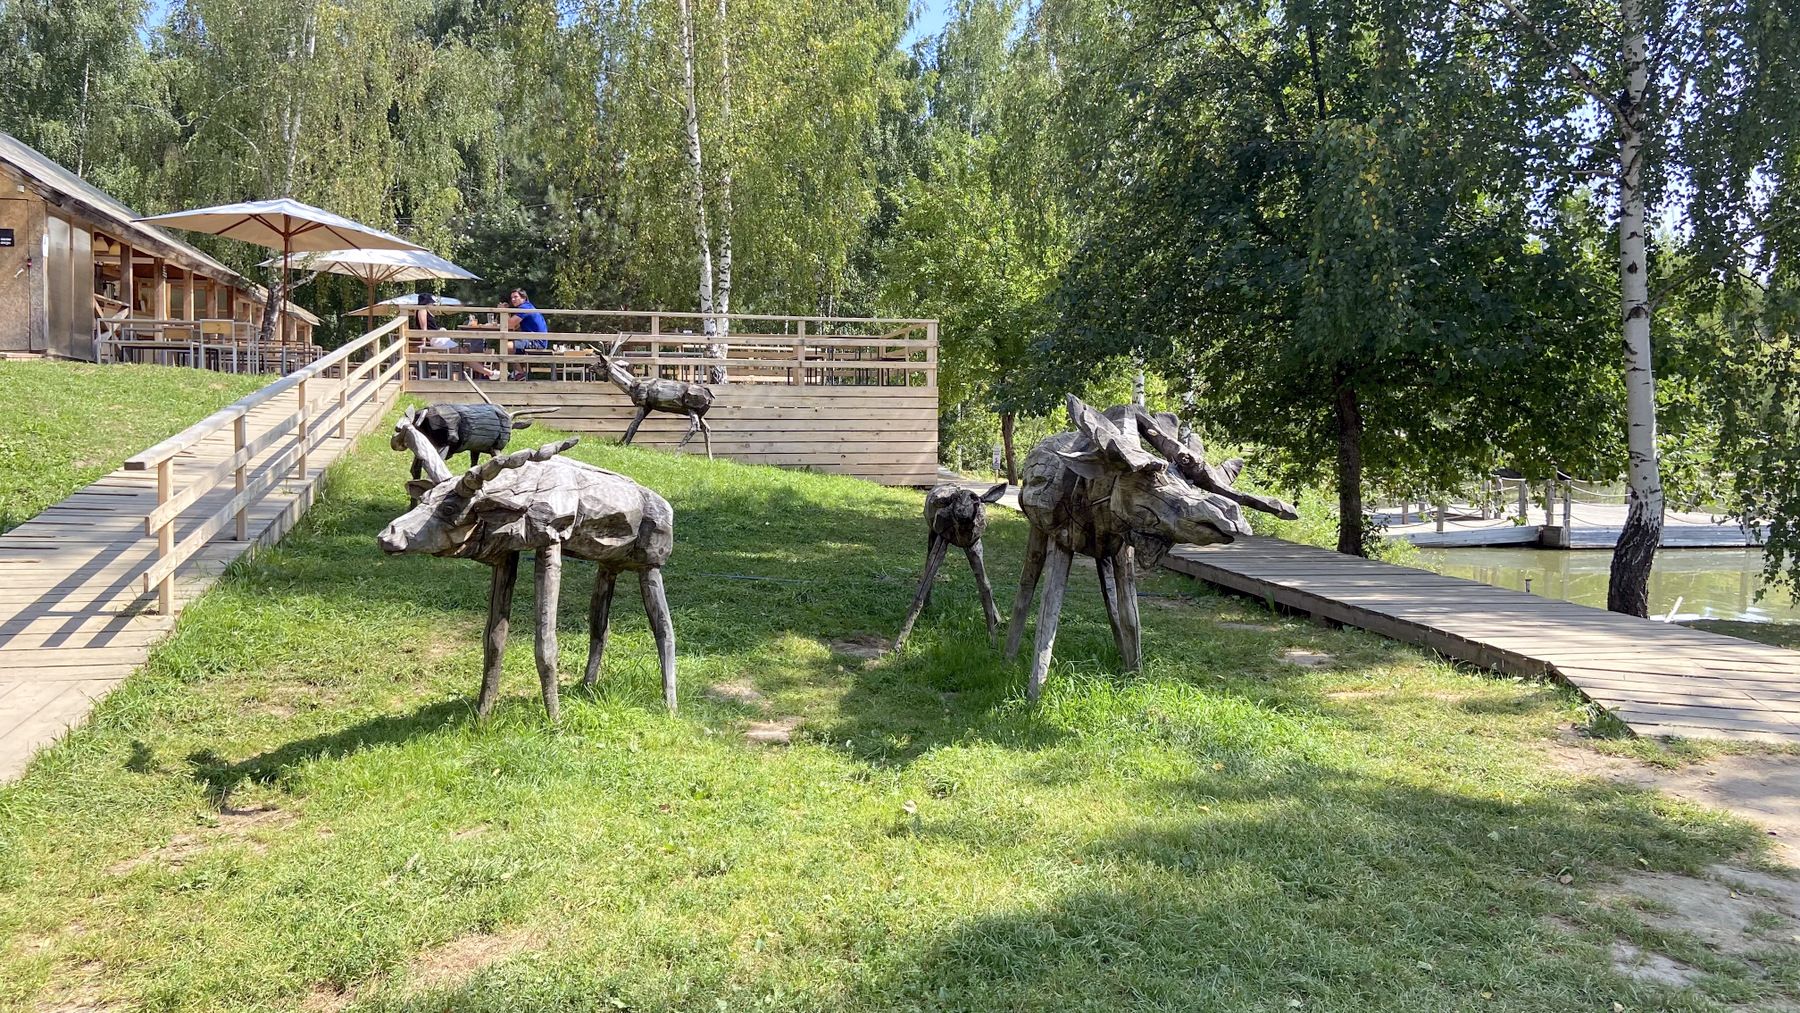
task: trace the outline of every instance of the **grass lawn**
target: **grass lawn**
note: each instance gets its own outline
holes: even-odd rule
[[[45,362],[0,362],[0,492],[0,533],[16,526],[98,478],[118,468],[125,459],[268,383],[269,379],[171,367]]]
[[[1146,672],[1120,675],[1090,566],[1072,588],[1046,698],[1035,711],[1022,703],[1024,670],[989,651],[968,570],[954,559],[905,656],[866,664],[827,643],[893,633],[914,589],[924,544],[918,492],[586,443],[573,455],[635,475],[675,503],[679,547],[666,575],[680,648],[682,713],[661,711],[652,645],[633,581],[623,581],[600,692],[565,689],[562,727],[546,727],[532,667],[529,579],[518,595],[502,705],[485,727],[472,723],[488,571],[467,561],[382,557],[373,534],[404,507],[405,462],[376,432],[341,466],[323,503],[277,548],[243,562],[183,616],[176,635],[77,732],[0,793],[0,1005],[15,1008],[485,1010],[1599,1010],[1756,1008],[1800,984],[1794,949],[1773,942],[1751,963],[1661,931],[1605,900],[1607,881],[1644,872],[1685,873],[1762,847],[1752,827],[1655,795],[1565,773],[1545,759],[1544,742],[1582,712],[1565,690],[1471,673],[1374,637],[1286,620],[1166,574],[1145,581]],[[1698,986],[1676,992],[1616,974],[1607,949],[1621,935],[1699,967]],[[564,686],[580,671],[590,567],[571,562],[561,603]],[[1022,554],[1023,520],[996,510],[987,552],[1003,600]],[[799,721],[792,746],[758,746],[742,735],[751,722]],[[1331,654],[1331,665],[1308,669],[1280,660],[1290,647]]]

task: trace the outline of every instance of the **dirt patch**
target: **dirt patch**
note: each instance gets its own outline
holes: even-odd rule
[[[458,841],[475,839],[485,835],[489,828],[489,824],[483,823],[454,831],[449,835],[450,839]]]
[[[1286,663],[1306,668],[1320,668],[1327,667],[1335,663],[1336,657],[1330,654],[1302,648],[1290,648],[1283,651],[1281,660]]]
[[[827,641],[827,645],[834,654],[860,659],[866,663],[878,660],[891,648],[891,643],[884,638],[871,634],[859,634],[848,638]]]
[[[1622,757],[1605,755],[1583,746],[1574,731],[1565,729],[1546,750],[1554,766],[1567,773],[1597,777],[1641,788],[1651,788],[1700,805],[1727,810],[1764,828],[1770,835],[1778,857],[1787,865],[1800,866],[1800,757],[1780,755],[1733,754],[1718,756],[1675,769],[1653,766]]]
[[[768,699],[752,685],[746,682],[735,681],[711,685],[704,692],[705,696],[716,701],[752,707],[763,707]]]
[[[1800,884],[1739,867],[1718,865],[1708,868],[1706,878],[1647,872],[1632,875],[1621,882],[1602,889],[1601,898],[1629,906],[1640,919],[1661,932],[1688,934],[1716,952],[1744,959],[1773,945],[1791,946],[1796,932],[1795,900],[1800,899]],[[1752,887],[1752,879],[1764,886]]]
[[[801,718],[788,716],[766,721],[753,722],[744,729],[743,736],[747,742],[760,745],[791,745],[792,734],[801,725]]]
[[[32,1005],[33,1013],[110,1013],[125,1007],[103,999],[98,984],[106,967],[99,961],[88,961],[69,971],[65,978],[52,986],[52,995]]]
[[[173,868],[180,868],[206,851],[217,839],[238,840],[257,852],[265,851],[267,846],[251,838],[255,832],[284,827],[294,822],[294,815],[272,806],[235,807],[226,805],[217,813],[215,825],[206,829],[176,834],[167,844],[109,866],[108,873],[119,877],[147,865],[157,865]]]
[[[1261,632],[1277,632],[1279,627],[1267,624],[1235,621],[1221,621],[1217,624],[1220,628],[1239,630]]]
[[[1392,687],[1365,687],[1332,691],[1322,694],[1324,698],[1331,700],[1357,700],[1389,696],[1397,691]]]
[[[312,987],[299,1006],[302,1013],[337,1013],[352,1004],[357,997],[356,989],[347,989],[328,984],[319,984]]]
[[[1693,983],[1701,974],[1699,970],[1654,951],[1646,951],[1627,941],[1615,939],[1610,950],[1612,966],[1620,975],[1640,981],[1670,987],[1685,987]]]
[[[531,933],[522,929],[514,929],[498,934],[476,933],[463,936],[421,953],[408,966],[406,978],[411,990],[432,990],[458,987],[486,967],[533,947],[536,941]]]

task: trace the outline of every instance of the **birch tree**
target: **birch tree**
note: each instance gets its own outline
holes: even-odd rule
[[[1791,101],[1796,79],[1796,25],[1786,5],[1756,0],[1499,0],[1496,6],[1474,8],[1511,35],[1520,54],[1515,83],[1529,136],[1521,147],[1554,186],[1591,186],[1599,164],[1613,162],[1605,189],[1616,215],[1618,292],[1626,405],[1628,515],[1610,567],[1608,609],[1646,616],[1650,573],[1662,535],[1664,496],[1659,454],[1653,323],[1658,302],[1688,285],[1735,283],[1762,246],[1776,211],[1761,180],[1795,138],[1792,113],[1777,108]],[[1653,231],[1657,222],[1667,223],[1683,246],[1685,276],[1665,278],[1662,293],[1651,292],[1657,276]],[[1529,98],[1530,89],[1546,89],[1566,95],[1560,104]]]

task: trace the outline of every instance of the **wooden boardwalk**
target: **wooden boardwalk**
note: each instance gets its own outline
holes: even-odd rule
[[[158,505],[156,473],[121,469],[104,477],[0,537],[0,781],[17,776],[35,753],[85,717],[94,704],[146,660],[152,647],[172,629],[175,616],[157,614],[157,593],[145,588],[145,576],[158,559],[158,538],[146,534],[146,519]],[[298,388],[279,393],[246,413],[247,441],[269,443],[246,467],[253,488],[263,479],[273,486],[247,508],[247,539],[236,542],[229,526],[176,571],[175,612],[212,583],[227,564],[253,546],[272,543],[288,531],[310,505],[323,471],[392,406],[400,385],[394,381],[347,415],[342,437],[327,432],[308,456],[305,474],[283,478],[275,472],[295,472],[292,446],[276,432],[299,408]],[[235,497],[230,481],[215,488],[209,480],[234,453],[234,433],[229,425],[173,458],[174,489],[203,484],[209,489],[174,524],[173,543],[179,545]]]
[[[1162,562],[1166,568],[1322,618],[1430,648],[1445,656],[1515,675],[1558,678],[1617,715],[1638,733],[1800,744],[1800,653],[1419,570],[1345,556],[1328,550],[1267,538],[1245,538],[1228,545],[1175,548]]]

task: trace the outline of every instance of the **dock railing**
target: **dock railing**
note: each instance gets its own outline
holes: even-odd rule
[[[412,352],[417,378],[448,378],[459,372],[525,379],[606,381],[599,355],[621,342],[619,357],[640,375],[705,383],[714,367],[725,368],[729,382],[798,385],[936,387],[938,366],[937,320],[743,314],[704,314],[618,310],[535,308],[555,328],[546,333],[519,332],[513,307],[431,307],[439,316],[478,315],[494,318],[493,326],[465,326],[429,332],[429,337],[453,339],[460,347],[451,351],[420,347]],[[544,340],[548,348],[514,350],[511,344],[522,339]],[[724,323],[724,335],[707,334],[708,320]]]
[[[230,523],[235,541],[247,540],[247,511],[290,476],[306,479],[310,456],[328,438],[346,436],[346,421],[363,406],[390,390],[398,393],[407,367],[407,330],[405,318],[397,318],[243,398],[124,462],[125,470],[156,472],[156,507],[144,518],[145,535],[157,537],[157,559],[143,575],[143,591],[157,590],[160,613],[172,615],[175,572]],[[176,458],[212,440],[224,441],[228,426],[230,452],[178,489],[174,488]],[[206,517],[179,543],[174,542],[179,519],[188,510],[229,481],[234,495]],[[293,390],[296,408],[252,435],[248,421],[251,411]]]

